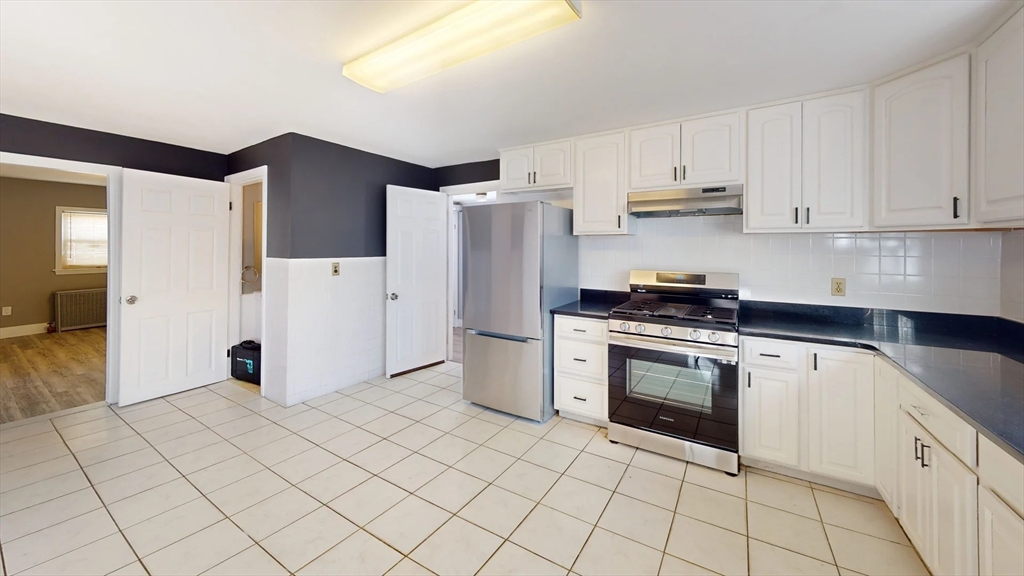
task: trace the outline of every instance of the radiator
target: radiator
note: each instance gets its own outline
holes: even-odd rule
[[[105,326],[107,322],[107,288],[89,289],[54,292],[54,307],[57,332],[101,326]]]

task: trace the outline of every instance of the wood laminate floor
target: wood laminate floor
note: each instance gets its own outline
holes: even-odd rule
[[[31,335],[0,340],[0,423],[6,423],[105,400],[105,377],[106,329],[102,327],[58,333]]]

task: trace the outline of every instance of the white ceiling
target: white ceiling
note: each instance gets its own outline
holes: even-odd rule
[[[970,42],[1011,7],[995,0],[941,1],[645,1],[584,0],[584,19],[386,94],[370,91],[341,76],[341,64],[461,6],[462,1],[413,1],[279,2],[214,1],[0,2],[0,112],[227,153],[287,132],[296,132],[434,167],[496,157],[499,148],[753,104],[864,83]]]

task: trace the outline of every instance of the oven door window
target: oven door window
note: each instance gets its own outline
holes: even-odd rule
[[[639,359],[627,359],[627,395],[663,403],[669,407],[691,410],[699,414],[711,412],[712,400],[711,386],[712,372],[702,370],[700,366],[701,357],[691,357],[693,366],[684,366]],[[707,369],[713,368],[714,360],[704,360]]]

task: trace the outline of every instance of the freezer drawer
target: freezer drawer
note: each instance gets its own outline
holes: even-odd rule
[[[497,410],[535,420],[544,420],[545,381],[543,373],[544,353],[543,341],[514,339],[466,330],[463,377],[463,398],[471,402]]]

